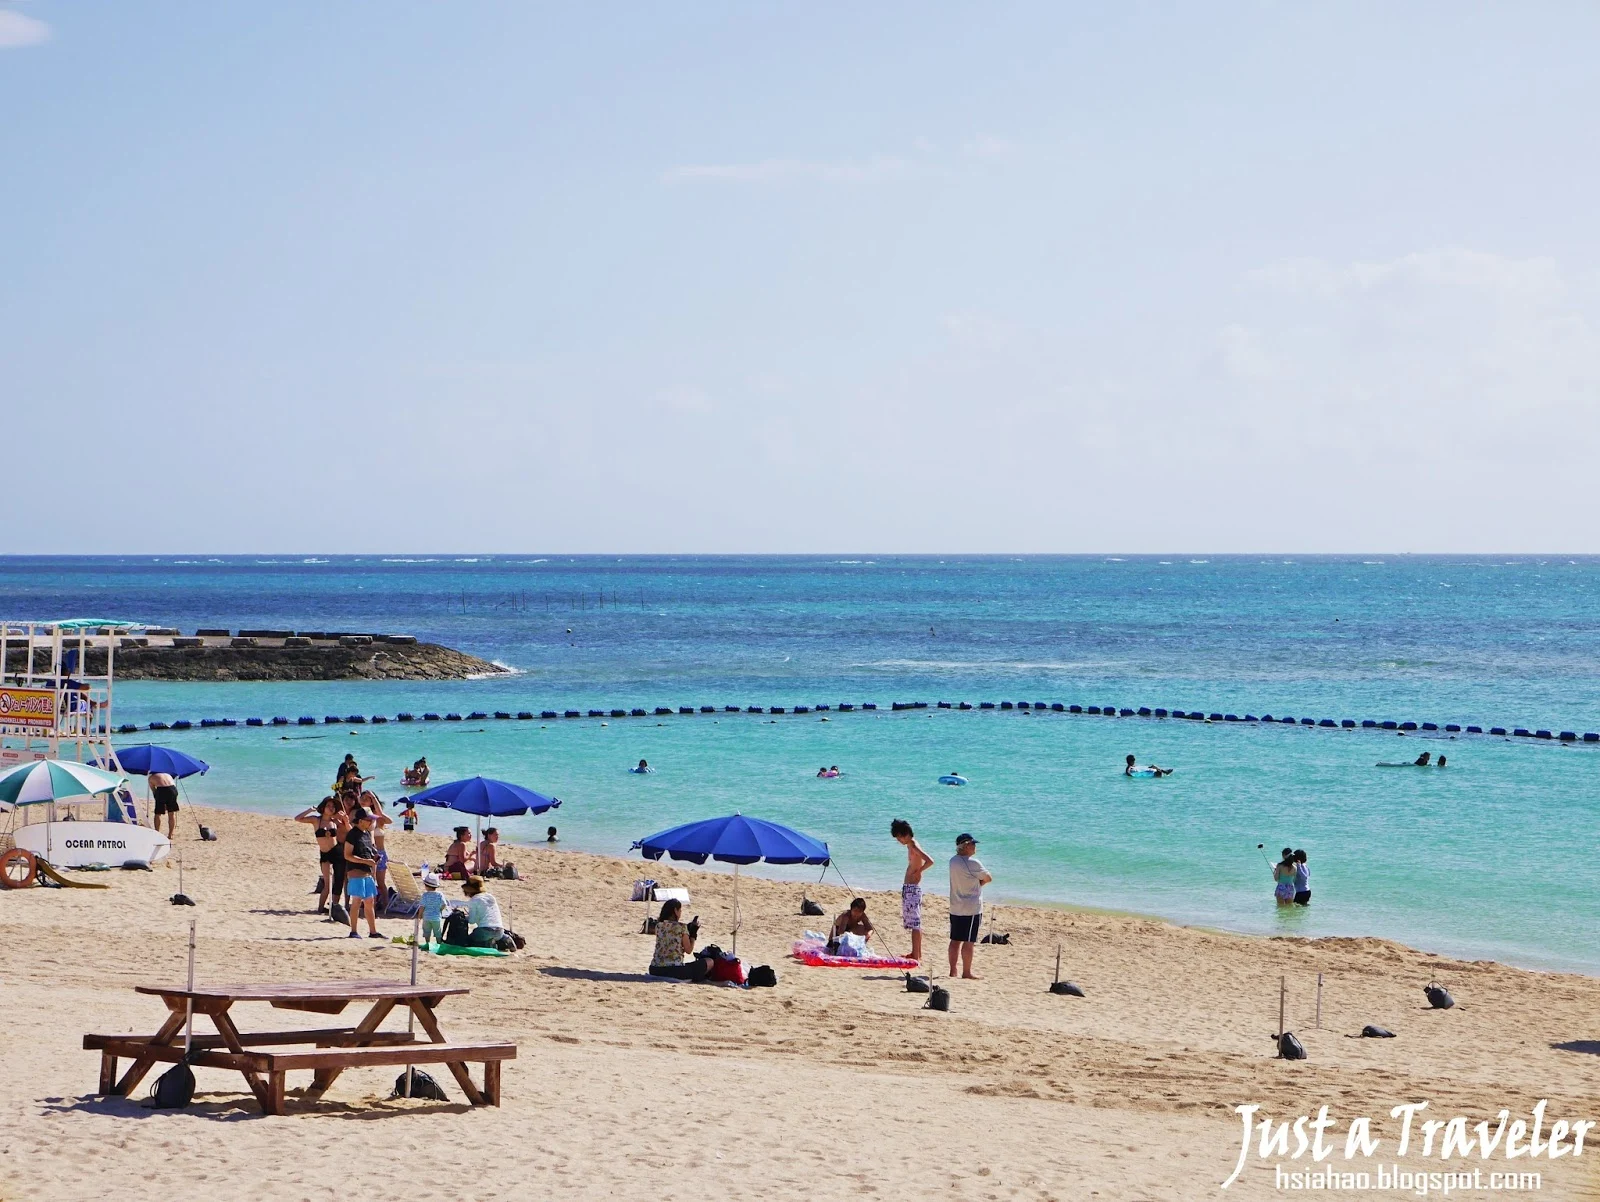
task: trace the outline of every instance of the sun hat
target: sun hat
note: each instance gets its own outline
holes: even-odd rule
[[[422,878],[422,884],[427,888],[437,888],[440,883],[440,878],[432,872],[427,872]]]

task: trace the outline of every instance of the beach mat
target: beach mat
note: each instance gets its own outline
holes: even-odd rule
[[[909,969],[919,967],[918,962],[909,958],[889,956],[855,957],[846,957],[828,954],[825,945],[801,940],[793,945],[792,956],[808,966],[819,967],[872,969],[877,968]]]

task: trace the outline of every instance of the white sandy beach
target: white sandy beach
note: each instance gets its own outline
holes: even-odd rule
[[[1261,939],[1190,929],[1135,918],[1007,907],[999,917],[1012,945],[979,948],[980,982],[954,982],[951,1013],[927,1012],[894,972],[803,968],[786,954],[808,923],[798,915],[801,886],[744,879],[741,954],[779,969],[777,989],[742,990],[651,981],[642,975],[652,943],[638,932],[648,907],[626,900],[637,876],[690,887],[707,936],[725,944],[731,876],[542,848],[511,851],[526,879],[491,886],[529,946],[507,961],[424,957],[425,980],[471,987],[438,1011],[449,1036],[515,1039],[520,1057],[506,1065],[502,1108],[471,1110],[443,1071],[450,1103],[387,1101],[395,1070],[350,1071],[318,1102],[299,1098],[306,1074],[290,1077],[290,1115],[262,1117],[237,1074],[200,1068],[197,1101],[184,1112],[151,1112],[134,1100],[95,1098],[98,1055],[80,1048],[84,1032],[153,1032],[163,1008],[133,985],[182,981],[188,920],[200,919],[198,978],[212,982],[405,977],[407,950],[345,936],[310,913],[316,857],[308,829],[280,818],[202,810],[222,839],[207,845],[179,832],[194,909],[169,905],[177,871],[98,874],[111,891],[22,890],[0,898],[5,999],[0,1196],[11,1200],[264,1198],[756,1197],[826,1199],[935,1193],[956,1198],[1165,1199],[1280,1197],[1271,1166],[1257,1161],[1224,1193],[1240,1147],[1238,1105],[1255,1102],[1280,1119],[1330,1107],[1336,1122],[1368,1114],[1387,1136],[1392,1106],[1428,1099],[1430,1115],[1493,1119],[1502,1106],[1523,1114],[1544,1098],[1551,1118],[1600,1118],[1600,980],[1445,960],[1380,940]],[[1595,1149],[1578,1158],[1509,1164],[1542,1172],[1541,1198],[1598,1197]],[[1311,1055],[1298,1065],[1273,1059],[1279,974],[1290,978],[1290,1022]],[[439,838],[392,834],[390,854],[414,864],[443,852]],[[1086,1000],[1047,994],[1057,941]],[[870,909],[901,949],[897,897],[873,894]],[[1421,987],[1435,976],[1460,1002],[1451,1012],[1427,1011]],[[943,901],[929,898],[929,947],[942,959]],[[245,1005],[242,1014],[290,1025],[305,1017]],[[1368,1022],[1394,1029],[1395,1040],[1347,1039]],[[1312,1026],[1316,973],[1326,977],[1322,1030]],[[830,909],[849,900],[840,889],[811,889]],[[1406,1168],[1460,1168],[1416,1157]],[[409,921],[380,923],[391,934],[409,933]]]

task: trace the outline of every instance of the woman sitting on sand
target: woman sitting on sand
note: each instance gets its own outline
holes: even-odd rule
[[[472,876],[463,884],[462,892],[469,901],[468,920],[473,927],[469,940],[469,946],[486,947],[495,947],[505,934],[504,924],[497,901],[491,893],[485,892],[484,882],[480,877]]]
[[[687,925],[681,923],[681,903],[675,899],[663,903],[656,926],[656,945],[648,971],[651,975],[695,982],[706,981],[711,966],[705,958],[694,956],[694,946],[698,931],[698,920]],[[685,955],[693,957],[686,962]]]
[[[445,875],[453,879],[464,879],[472,874],[475,862],[475,854],[469,839],[472,830],[464,825],[454,828],[455,840],[445,852],[444,869]]]
[[[335,876],[342,887],[344,875],[342,868],[342,842],[349,829],[344,812],[335,798],[330,796],[295,816],[295,821],[313,825],[315,838],[319,853],[320,876],[317,891],[319,898],[317,913],[326,913],[329,900],[338,896],[335,890]]]
[[[1279,906],[1293,905],[1295,894],[1295,870],[1296,862],[1293,848],[1284,848],[1280,862],[1274,866],[1274,879],[1275,883],[1274,896]]]

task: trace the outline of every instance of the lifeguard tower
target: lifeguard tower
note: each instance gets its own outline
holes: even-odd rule
[[[76,619],[54,622],[0,622],[0,770],[35,761],[54,760],[75,761],[114,773],[122,772],[111,740],[115,654],[119,640],[140,627],[135,623],[98,619]],[[167,855],[171,843],[152,829],[139,826],[131,795],[124,789],[115,793],[16,807],[0,848],[21,848],[60,867],[154,861]]]

